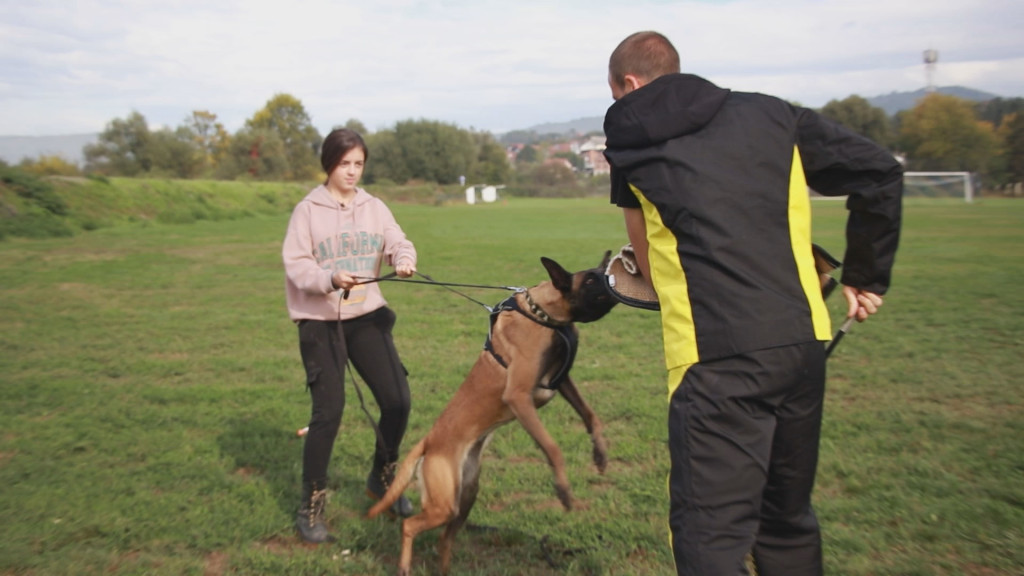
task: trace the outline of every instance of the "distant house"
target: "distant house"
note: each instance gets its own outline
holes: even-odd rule
[[[510,164],[514,164],[517,157],[519,153],[525,146],[525,144],[519,143],[514,143],[506,146],[506,156]]]
[[[560,153],[574,153],[577,151],[573,149],[575,146],[575,141],[567,141],[563,142],[559,142],[552,144],[548,147],[547,154],[550,156]]]
[[[606,140],[604,136],[592,136],[579,146],[579,155],[583,158],[584,170],[592,174],[606,174],[610,173],[610,167],[603,153],[606,147]]]
[[[576,171],[572,164],[569,160],[564,158],[559,157],[557,158],[550,158],[543,163],[546,165],[559,165],[564,167],[571,171]]]

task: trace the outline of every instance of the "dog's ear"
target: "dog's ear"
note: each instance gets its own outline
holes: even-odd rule
[[[572,274],[567,271],[555,261],[545,257],[541,257],[541,261],[548,273],[554,287],[563,293],[571,293],[572,289]]]
[[[602,260],[598,267],[603,270],[607,270],[610,260],[612,254],[611,250],[607,250],[604,255]]]

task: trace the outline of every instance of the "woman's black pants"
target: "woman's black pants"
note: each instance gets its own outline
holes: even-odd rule
[[[312,402],[311,416],[303,453],[303,481],[321,487],[326,485],[331,454],[340,426],[345,405],[344,381],[346,365],[350,361],[378,404],[380,411],[378,426],[380,432],[374,454],[375,469],[397,460],[411,406],[410,392],[405,370],[399,359],[392,337],[395,315],[389,308],[383,307],[358,318],[342,321],[303,320],[298,323],[300,349]]]

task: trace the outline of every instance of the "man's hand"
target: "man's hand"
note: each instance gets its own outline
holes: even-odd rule
[[[399,277],[404,278],[408,278],[412,276],[416,271],[416,267],[414,265],[407,262],[403,262],[395,266],[395,271]]]
[[[881,296],[877,294],[852,287],[844,285],[842,290],[848,304],[848,309],[847,318],[854,318],[859,322],[863,322],[871,315],[877,313],[878,309],[883,304],[883,300]]]

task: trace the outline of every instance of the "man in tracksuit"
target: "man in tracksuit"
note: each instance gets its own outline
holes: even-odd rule
[[[728,91],[694,75],[680,74],[679,55],[664,35],[641,31],[626,38],[609,58],[609,83],[615,102],[605,115],[606,155],[612,167],[611,201],[623,209],[628,234],[640,268],[659,296],[669,391],[670,513],[671,542],[678,574],[720,576],[746,573],[744,557],[752,553],[759,576],[821,575],[823,569],[819,526],[810,503],[817,461],[825,377],[824,341],[830,340],[831,327],[812,257],[809,187],[825,195],[848,195],[847,245],[841,279],[849,316],[861,321],[877,311],[888,288],[901,220],[902,168],[893,156],[877,145],[808,110],[766,95]]]

